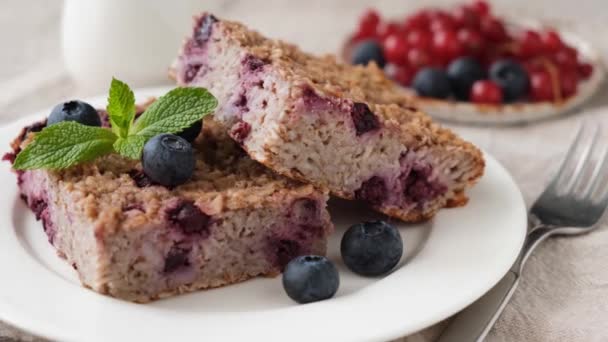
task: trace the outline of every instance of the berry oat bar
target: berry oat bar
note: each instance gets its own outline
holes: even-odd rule
[[[333,228],[326,207],[327,195],[307,185],[276,175],[248,157],[212,120],[205,119],[203,132],[196,141],[196,168],[191,181],[172,189],[153,184],[141,171],[141,163],[111,155],[61,171],[36,170],[17,173],[21,196],[43,224],[49,240],[63,257],[76,269],[83,284],[98,292],[131,301],[145,302],[182,293],[239,282],[260,275],[277,275],[293,257],[303,254],[325,254],[327,237]],[[5,157],[10,160],[31,140],[33,132],[43,129],[44,122],[25,128],[13,144],[13,152]]]
[[[252,158],[281,174],[324,188],[343,198],[364,200],[380,212],[409,221],[417,221],[431,217],[439,208],[466,204],[465,190],[476,182],[483,173],[484,161],[480,151],[451,132],[433,123],[429,117],[408,105],[408,98],[395,87],[374,64],[366,67],[345,65],[337,62],[333,56],[316,57],[301,51],[295,46],[281,41],[268,39],[239,23],[221,20],[208,13],[196,18],[192,36],[187,39],[170,72],[179,85],[204,86],[219,99],[219,106],[214,117],[225,126],[234,140],[240,143]]]

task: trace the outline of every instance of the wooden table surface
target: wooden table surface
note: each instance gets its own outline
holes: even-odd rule
[[[488,341],[599,341],[608,335],[605,319],[608,315],[608,277],[605,266],[608,255],[608,248],[600,248],[608,243],[608,230],[602,229],[594,234],[573,239],[554,239],[543,245],[531,259],[520,288],[489,337]],[[0,54],[0,124],[35,110],[50,107],[63,99],[94,95],[90,89],[84,89],[72,82],[63,66],[60,41],[61,0],[1,0],[0,5],[0,35],[4,48]],[[421,0],[399,1],[384,0],[375,2],[358,0],[323,1],[319,0],[297,1],[268,0],[264,2],[229,0],[218,1],[204,0],[207,7],[218,15],[242,21],[270,36],[285,39],[298,44],[306,50],[317,53],[336,52],[344,36],[351,30],[358,15],[371,2],[386,16],[398,16],[431,2]],[[573,128],[584,120],[608,125],[608,89],[603,89],[580,113],[532,125],[496,128],[452,127],[492,154],[508,168],[520,186],[528,204],[537,195],[569,143]],[[498,12],[541,19],[560,27],[566,27],[583,35],[608,57],[608,4],[607,0],[502,0],[493,2]],[[0,342],[17,340],[32,341],[38,339],[0,323]],[[432,327],[403,341],[432,341],[441,327]],[[560,297],[558,305],[554,297],[542,294],[556,290],[560,293],[576,293],[576,296]],[[42,284],[30,284],[32,291],[39,291]],[[434,4],[448,4],[456,1],[438,0]],[[580,279],[593,280],[580,283]]]

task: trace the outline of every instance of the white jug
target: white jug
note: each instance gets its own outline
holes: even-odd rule
[[[66,67],[75,81],[88,90],[105,91],[109,85],[112,75],[135,87],[165,84],[169,83],[167,75],[168,67],[177,53],[179,47],[192,25],[192,16],[203,9],[205,1],[199,0],[181,0],[175,1],[153,0],[66,0],[63,13],[62,42],[63,53]]]

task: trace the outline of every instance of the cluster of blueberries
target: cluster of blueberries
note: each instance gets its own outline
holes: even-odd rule
[[[513,59],[499,59],[491,64],[488,72],[477,60],[471,57],[461,57],[451,62],[446,69],[435,67],[424,67],[415,74],[411,87],[421,96],[442,99],[453,97],[461,101],[468,101],[480,103],[508,103],[522,100],[529,94],[530,82],[528,74],[522,65]],[[364,41],[354,47],[351,58],[351,63],[365,65],[372,61],[381,67],[386,63],[381,46],[373,41]]]
[[[397,265],[403,255],[403,243],[398,230],[393,226],[383,221],[371,221],[357,224],[350,227],[343,236],[341,242],[341,255],[346,266],[353,272],[363,276],[372,277],[380,276],[388,273]],[[337,292],[339,285],[339,276],[337,268],[330,260],[322,256],[308,255],[298,257],[289,262],[284,271],[282,280],[284,289],[290,298],[299,303],[308,303],[331,298]]]
[[[144,173],[154,182],[163,186],[172,187],[182,184],[189,180],[194,172],[195,162],[194,150],[191,144],[199,134],[202,128],[202,121],[199,121],[179,134],[161,134],[154,137],[145,144],[142,156],[142,164]],[[54,107],[47,120],[47,126],[64,121],[74,121],[85,125],[101,127],[102,123],[98,112],[89,104],[82,101],[75,100],[59,104]]]

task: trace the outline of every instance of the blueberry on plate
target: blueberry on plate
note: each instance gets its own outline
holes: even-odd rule
[[[191,126],[185,129],[181,132],[177,134],[179,136],[191,143],[197,138],[200,133],[202,129],[202,124],[203,126],[202,120],[196,122]]]
[[[383,221],[374,221],[356,224],[350,227],[344,235],[341,241],[341,251],[342,257],[347,267],[356,273],[365,276],[379,276],[387,273],[395,267],[401,258],[403,251],[403,243],[398,230],[393,226]]]
[[[443,70],[437,68],[427,67],[419,71],[414,78],[412,85],[413,87],[420,96],[444,99],[450,96],[451,92],[451,88],[449,80],[446,74]]]
[[[376,41],[372,40],[365,40],[355,45],[352,51],[351,60],[352,64],[357,64],[366,65],[373,60],[381,69],[385,66],[386,62],[383,52],[382,47]]]
[[[467,101],[473,84],[477,81],[485,78],[485,72],[483,68],[475,59],[468,57],[463,57],[451,62],[447,69],[447,73],[453,92],[457,99],[464,101]]]
[[[525,97],[529,90],[529,85],[530,83],[528,74],[520,64],[510,59],[502,59],[493,63],[490,68],[490,79],[500,86],[503,93],[503,100],[506,102],[513,102],[521,99]]]
[[[195,165],[195,158],[193,149],[190,143],[181,137],[171,134],[160,134],[149,140],[144,146],[142,159],[143,171],[152,181],[165,186],[173,187],[184,183],[190,179],[193,173]]]
[[[283,286],[288,296],[295,301],[302,304],[318,301],[330,298],[337,292],[339,285],[339,276],[338,271],[334,264],[323,256],[309,255],[298,257],[290,261],[285,268],[282,279]]]
[[[74,121],[84,125],[93,126],[101,126],[101,120],[97,111],[89,104],[85,102],[77,100],[65,102],[57,105],[53,108],[48,118],[47,123],[48,126],[65,121]]]

